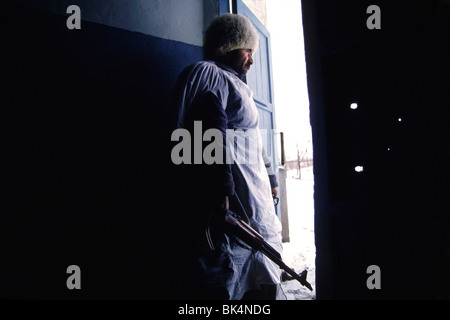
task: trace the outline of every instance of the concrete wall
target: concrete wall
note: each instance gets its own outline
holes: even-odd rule
[[[279,189],[279,197],[280,201],[279,202],[280,212],[282,227],[282,242],[290,242],[289,223],[288,209],[287,194],[286,182],[287,174],[287,169],[283,166],[279,166],[279,180],[280,184]]]

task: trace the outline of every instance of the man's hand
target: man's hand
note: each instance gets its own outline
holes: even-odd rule
[[[272,194],[275,196],[277,196],[278,193],[277,188],[272,188]]]
[[[226,213],[228,212],[229,208],[229,200],[228,196],[225,196],[225,198],[221,206],[221,210],[222,210]]]
[[[226,214],[228,214],[229,206],[229,200],[228,196],[225,196],[218,201],[217,201],[211,212],[208,223],[210,226],[221,229],[222,228],[225,221]]]
[[[225,225],[225,219],[229,209],[229,200],[227,195],[221,201],[217,202],[217,205],[211,211],[207,223],[205,230],[206,242],[201,243],[201,245],[207,244],[207,247],[203,247],[203,251],[214,251],[215,249],[214,243],[217,232],[222,233],[224,229]]]

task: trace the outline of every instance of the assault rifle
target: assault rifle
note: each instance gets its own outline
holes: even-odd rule
[[[287,273],[293,278],[299,281],[304,286],[312,291],[313,289],[309,282],[306,280],[307,274],[307,270],[305,270],[299,274],[298,274],[284,263],[279,252],[278,252],[264,240],[263,236],[260,234],[244,221],[237,215],[229,211],[225,216],[225,229],[227,234],[232,237],[236,237],[255,250],[260,251]]]

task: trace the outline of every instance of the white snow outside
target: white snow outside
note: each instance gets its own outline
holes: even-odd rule
[[[310,300],[315,299],[315,259],[316,253],[315,249],[314,226],[314,185],[313,166],[306,168],[302,168],[301,175],[301,179],[295,178],[296,170],[288,171],[286,182],[290,238],[290,242],[283,243],[283,261],[290,267],[299,273],[306,269],[308,270],[307,279],[313,288],[313,292],[301,285],[297,280],[293,280],[282,282],[279,292],[279,298],[289,300]]]

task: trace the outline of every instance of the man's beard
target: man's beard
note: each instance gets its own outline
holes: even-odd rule
[[[250,69],[251,65],[252,64],[247,63],[243,65],[240,69],[241,70],[240,74],[243,76],[245,76]]]

